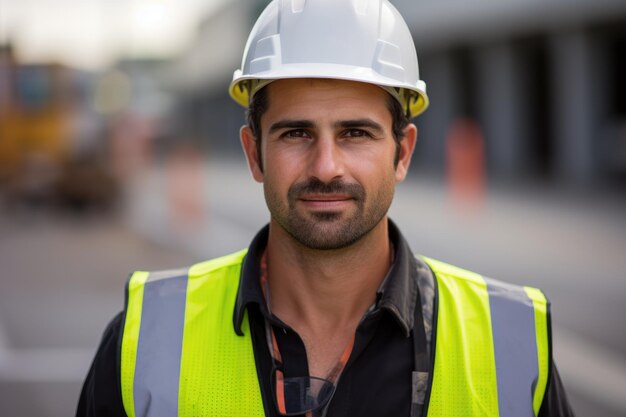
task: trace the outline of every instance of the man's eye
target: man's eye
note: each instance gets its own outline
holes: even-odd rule
[[[345,136],[348,137],[356,138],[363,137],[370,137],[371,135],[367,132],[363,130],[359,129],[350,129],[345,132]]]
[[[300,129],[294,129],[296,130],[291,130],[284,133],[283,136],[287,138],[305,138],[309,136],[304,130]]]

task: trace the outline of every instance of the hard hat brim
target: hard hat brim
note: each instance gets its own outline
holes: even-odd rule
[[[252,96],[259,89],[273,81],[282,79],[307,78],[334,79],[368,83],[382,87],[386,90],[393,89],[401,89],[408,90],[414,99],[410,100],[409,106],[410,116],[415,117],[425,111],[429,103],[425,83],[419,79],[415,84],[409,83],[401,83],[397,80],[385,77],[370,68],[335,64],[308,64],[292,64],[282,65],[279,70],[273,69],[265,74],[261,72],[250,75],[243,75],[242,70],[235,70],[229,89],[229,94],[237,103],[244,107],[248,107],[250,97],[246,81],[252,80],[267,81],[259,83],[259,87],[252,90]],[[400,100],[400,94],[392,94],[396,99]],[[403,106],[407,104],[400,102]]]

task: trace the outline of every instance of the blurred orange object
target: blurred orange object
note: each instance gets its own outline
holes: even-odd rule
[[[454,122],[448,131],[446,142],[446,171],[448,192],[454,206],[463,211],[480,209],[483,205],[486,192],[486,181],[484,147],[484,141],[481,129],[477,122],[467,118],[462,118]]]

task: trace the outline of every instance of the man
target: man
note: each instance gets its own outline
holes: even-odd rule
[[[271,217],[269,225],[259,232],[247,250],[195,265],[183,271],[135,272],[128,283],[126,310],[109,325],[82,391],[77,416],[268,416],[291,415],[322,416],[572,416],[550,353],[548,303],[540,290],[513,286],[413,254],[398,228],[387,217],[396,184],[406,177],[418,132],[410,120],[428,106],[424,83],[419,80],[415,50],[406,24],[387,0],[273,1],[259,18],[248,40],[241,70],[236,72],[230,91],[236,101],[248,107],[248,125],[241,129],[241,141],[254,180],[262,183]]]

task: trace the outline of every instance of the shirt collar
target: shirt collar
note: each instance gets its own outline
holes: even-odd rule
[[[418,292],[418,263],[406,241],[395,224],[389,219],[389,237],[395,250],[394,259],[387,276],[379,290],[378,302],[376,307],[389,312],[401,328],[407,338],[413,328],[415,303],[419,299]],[[243,335],[241,328],[246,308],[254,303],[267,318],[268,313],[259,280],[260,266],[260,258],[266,246],[269,233],[269,226],[265,225],[257,234],[252,241],[242,264],[239,287],[233,317],[234,331],[239,335]]]
[[[244,258],[241,270],[239,286],[233,316],[233,321],[235,332],[242,337],[243,333],[241,328],[246,308],[251,304],[257,304],[265,316],[268,314],[263,294],[259,280],[260,274],[260,263],[261,257],[266,246],[269,234],[269,225],[265,225],[257,234],[252,241]]]

